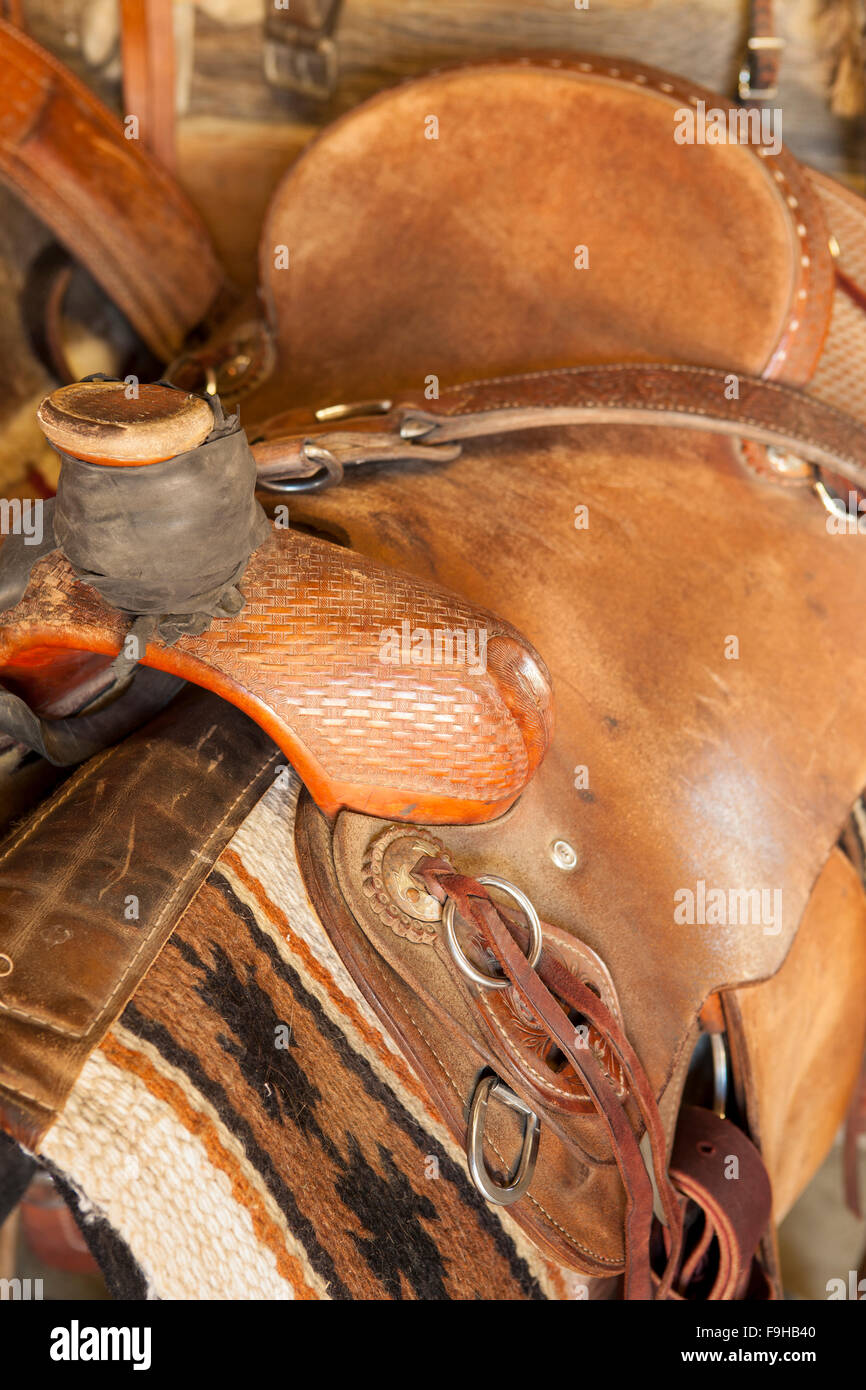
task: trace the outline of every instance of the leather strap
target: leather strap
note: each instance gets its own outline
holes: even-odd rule
[[[309,97],[326,100],[335,90],[338,73],[336,48],[332,39],[343,0],[292,0],[292,4],[283,4],[278,0],[266,0],[265,39],[265,76],[272,85]]]
[[[139,119],[140,137],[149,151],[167,169],[174,169],[176,160],[175,135],[175,55],[173,21],[173,0],[122,0],[121,21],[124,116],[134,115]]]
[[[202,322],[225,286],[224,276],[200,219],[169,175],[141,147],[141,142],[125,138],[123,127],[78,79],[42,48],[8,24],[0,20],[0,68],[5,79],[0,87],[0,176],[86,267],[149,347],[164,362],[175,356],[191,330]]]
[[[22,30],[25,30],[25,25],[22,0],[0,0],[0,17],[10,23]]]
[[[778,96],[778,82],[781,51],[784,47],[784,41],[776,33],[773,0],[750,0],[749,11],[749,36],[738,88],[740,100],[747,106],[760,106]]]
[[[468,876],[456,874],[447,859],[421,858],[414,871],[439,901],[451,898],[465,921],[474,923],[532,1014],[544,1023],[550,1035],[582,1079],[610,1133],[614,1153],[627,1195],[625,1298],[652,1299],[653,1283],[649,1260],[653,1210],[653,1191],[630,1119],[591,1050],[576,1046],[575,1029],[559,1002],[559,998],[591,1022],[609,1042],[623,1068],[630,1092],[649,1133],[657,1186],[668,1224],[668,1263],[656,1296],[662,1299],[668,1295],[679,1260],[681,1236],[680,1208],[666,1173],[664,1133],[652,1090],[637,1056],[616,1021],[599,998],[546,951],[535,968],[530,966],[524,953],[525,942],[517,943],[522,931],[502,916],[483,885]]]
[[[444,390],[438,401],[425,401],[422,395],[408,396],[381,415],[346,418],[345,427],[334,431],[308,419],[303,428],[297,415],[277,417],[262,430],[263,438],[252,446],[261,485],[274,478],[310,476],[322,470],[308,446],[327,451],[342,467],[378,460],[410,459],[444,446],[451,448],[469,439],[524,429],[571,425],[627,424],[683,428],[744,438],[792,454],[803,461],[803,482],[811,482],[810,465],[825,467],[866,489],[866,425],[793,387],[710,368],[648,364],[621,364],[569,368],[465,384]]]
[[[710,1111],[685,1106],[681,1113],[669,1172],[665,1162],[665,1137],[655,1098],[643,1068],[616,1020],[599,998],[546,949],[533,969],[526,958],[528,931],[505,917],[479,882],[455,872],[448,860],[423,857],[413,871],[440,902],[451,899],[465,922],[474,924],[528,1010],[545,1028],[583,1080],[609,1130],[627,1196],[625,1297],[651,1299],[654,1279],[650,1264],[653,1193],[628,1115],[591,1050],[575,1047],[575,1031],[562,1002],[595,1026],[615,1052],[649,1136],[658,1193],[667,1219],[665,1274],[657,1281],[656,1298],[701,1296],[714,1300],[743,1298],[752,1281],[767,1294],[768,1282],[755,1267],[756,1252],[771,1215],[771,1185],[759,1153],[743,1131]],[[703,1211],[703,1226],[681,1269],[682,1207],[673,1185]],[[708,1291],[705,1287],[708,1267],[713,1273]]]
[[[845,1199],[848,1206],[854,1215],[861,1219],[864,1215],[860,1188],[858,1147],[860,1138],[866,1131],[866,1055],[865,1053],[861,1070],[850,1101],[845,1127],[843,1157]]]
[[[681,1110],[670,1165],[670,1175],[679,1190],[699,1206],[705,1219],[697,1241],[684,1262],[677,1287],[678,1294],[686,1298],[704,1274],[704,1266],[716,1259],[713,1282],[700,1296],[711,1301],[745,1298],[752,1277],[755,1254],[771,1216],[772,1196],[768,1175],[757,1149],[741,1129],[706,1109],[685,1105]]]
[[[118,747],[93,759],[47,804],[15,830],[0,850],[0,1125],[32,1150],[60,1111],[84,1063],[128,1002],[226,843],[273,778],[278,756],[273,744],[257,726],[213,695],[191,690],[180,696],[177,704]]]

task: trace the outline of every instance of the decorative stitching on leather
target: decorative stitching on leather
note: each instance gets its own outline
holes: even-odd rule
[[[787,432],[781,428],[747,415],[717,415],[705,408],[666,401],[659,404],[606,401],[601,405],[611,409],[639,410],[648,414],[667,412],[716,420],[723,425],[752,427],[766,431],[772,431],[797,442],[833,454],[837,460],[859,468],[864,466],[856,457],[807,434],[796,431]],[[659,371],[719,377],[717,370],[710,368],[633,364],[623,364],[602,368],[566,368],[472,382],[451,390],[456,392],[479,386],[595,372],[613,373],[618,372]],[[468,404],[441,414],[445,420],[502,410],[592,408],[599,404],[598,397],[585,396],[582,400],[565,404],[553,400],[528,406],[522,401],[498,401],[481,406]],[[801,401],[812,414],[827,413],[836,418],[841,425],[850,430],[851,418],[830,403],[816,398]],[[794,389],[762,378],[760,391],[778,393],[790,404]]]
[[[22,1098],[32,1102],[35,1107],[50,1117],[54,1117],[56,1114],[55,1110],[30,1092],[22,1088],[15,1088],[10,1084],[0,1081],[0,1087],[8,1096],[14,1100],[18,1100]]]
[[[517,1054],[516,1060],[519,1066],[536,1078],[547,1091],[558,1094],[571,1101],[586,1101],[590,1100],[588,1092],[575,1091],[557,1085],[546,1078],[554,1074],[548,1071],[547,1076],[543,1074],[524,1058],[522,1052]],[[514,1056],[515,1052],[514,1044],[501,1022],[492,1011],[483,1015],[490,1020],[496,1028],[506,1045],[510,1055]],[[598,1118],[597,1111],[594,1112]]]
[[[62,792],[56,798],[51,798],[43,811],[32,822],[28,822],[13,834],[7,847],[0,856],[1,865],[10,853],[21,845],[31,836],[46,817],[60,806],[94,773],[115,749],[109,748],[89,761],[86,766],[71,778]]]
[[[199,864],[195,861],[184,875],[177,887],[166,901],[148,936],[143,942],[129,964],[127,969],[89,1031],[98,1025],[110,1009],[114,999],[123,986],[139,957],[161,926],[167,914],[174,904],[180,891],[199,868]],[[196,861],[209,847],[250,787],[279,755],[271,751],[256,767],[196,855]],[[209,867],[205,872],[203,882],[210,871]]]

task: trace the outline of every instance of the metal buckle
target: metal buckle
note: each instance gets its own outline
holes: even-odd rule
[[[713,1107],[715,1112],[721,1119],[725,1119],[728,1088],[728,1065],[726,1041],[724,1033],[711,1033],[710,1039],[713,1069],[714,1092]]]
[[[387,414],[393,408],[393,402],[389,399],[378,399],[368,401],[348,403],[342,403],[320,408],[315,411],[315,417],[318,421],[326,423],[342,421],[353,418],[379,414]]]
[[[817,467],[814,471],[813,490],[829,515],[839,519],[854,519],[858,524],[863,514],[859,509],[855,511],[850,510],[849,499],[842,498],[824,482]]]
[[[318,444],[312,439],[304,439],[301,451],[304,460],[319,465],[319,471],[312,475],[290,480],[264,479],[262,485],[268,491],[280,495],[321,491],[342,482],[344,475],[343,463],[332,451]]]
[[[538,1115],[493,1072],[478,1081],[470,1107],[467,1153],[471,1177],[481,1195],[494,1204],[508,1206],[519,1200],[527,1190],[534,1174],[540,1137],[540,1121]],[[484,1155],[483,1142],[488,1102],[493,1095],[525,1118],[522,1148],[513,1180],[503,1186],[493,1180],[489,1172]]]
[[[476,984],[485,988],[503,989],[512,986],[508,976],[492,976],[476,969],[464,953],[457,939],[454,926],[455,906],[454,900],[449,897],[443,910],[442,919],[450,952],[461,972]],[[532,903],[522,891],[508,881],[494,875],[481,875],[477,880],[480,884],[497,887],[511,897],[525,912],[528,920],[530,941],[527,962],[530,968],[534,968],[541,954],[543,942],[540,920]]]
[[[740,69],[738,81],[739,100],[770,100],[778,95],[778,85],[765,88],[752,88],[751,62],[746,61]],[[750,55],[762,51],[781,51],[786,45],[786,40],[777,36],[751,36],[748,41],[747,47]]]

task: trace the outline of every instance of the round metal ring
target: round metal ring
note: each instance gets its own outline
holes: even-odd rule
[[[456,964],[465,976],[481,987],[501,989],[510,987],[512,981],[506,976],[492,976],[476,969],[466,956],[457,939],[454,926],[455,906],[453,899],[449,898],[444,907],[442,918],[448,946]],[[480,875],[477,881],[482,884],[499,888],[514,900],[527,916],[530,936],[527,960],[530,967],[534,968],[540,958],[543,942],[540,920],[532,903],[522,891],[508,881],[494,875]]]

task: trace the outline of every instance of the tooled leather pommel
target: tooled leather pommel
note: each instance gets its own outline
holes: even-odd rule
[[[494,614],[428,583],[344,549],[268,523],[255,498],[255,465],[237,419],[225,421],[214,397],[213,427],[201,443],[192,444],[212,406],[169,388],[141,388],[138,411],[126,400],[123,383],[103,383],[94,393],[54,393],[40,415],[56,440],[88,452],[88,459],[61,451],[63,461],[51,536],[26,567],[34,572],[0,625],[0,683],[7,674],[20,684],[33,659],[59,648],[110,654],[117,675],[123,660],[135,660],[216,691],[258,721],[291,760],[321,808],[332,814],[344,807],[404,821],[469,823],[491,819],[506,810],[526,786],[548,748],[553,728],[550,674],[524,637]],[[182,443],[193,446],[160,461],[140,460]],[[134,634],[135,656],[122,655]]]

